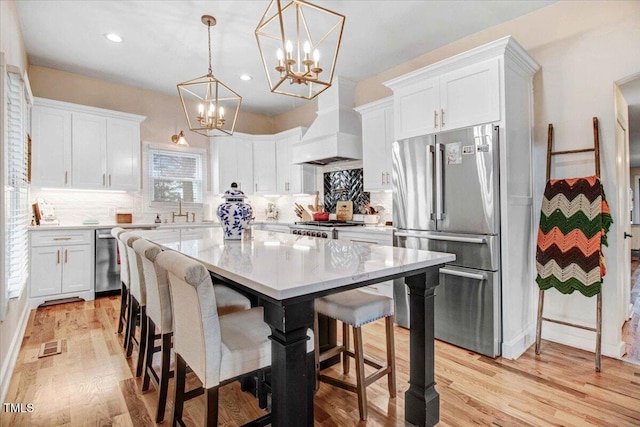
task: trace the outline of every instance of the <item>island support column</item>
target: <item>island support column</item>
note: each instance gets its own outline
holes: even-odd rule
[[[272,344],[271,386],[272,394],[271,425],[275,427],[280,426],[313,426],[314,421],[313,416],[314,366],[315,362],[313,352],[307,354],[308,329],[313,329],[314,304],[313,300],[308,300],[289,305],[280,305],[269,302],[264,303],[264,320],[270,326],[272,333],[270,337]]]
[[[439,266],[431,267],[424,273],[406,277],[405,282],[410,290],[410,371],[409,388],[405,394],[405,420],[413,425],[422,426],[435,426],[439,421],[439,395],[435,388],[435,381],[434,364],[435,360],[434,347],[434,294],[435,288],[439,283]]]

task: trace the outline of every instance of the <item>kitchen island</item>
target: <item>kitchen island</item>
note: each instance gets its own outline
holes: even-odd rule
[[[251,240],[224,241],[222,229],[194,229],[187,233],[164,230],[137,232],[143,237],[169,249],[178,251],[200,262],[216,277],[255,297],[264,308],[265,321],[272,331],[272,426],[313,426],[313,388],[310,382],[315,379],[306,360],[307,329],[313,327],[314,298],[376,283],[403,276],[411,291],[410,385],[405,397],[405,420],[414,426],[435,425],[439,420],[439,395],[435,389],[434,372],[434,329],[433,318],[434,290],[439,280],[439,266],[456,259],[452,254],[300,236],[255,230]]]

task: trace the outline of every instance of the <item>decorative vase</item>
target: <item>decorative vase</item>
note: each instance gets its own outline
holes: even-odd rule
[[[217,209],[217,214],[224,232],[224,238],[230,240],[238,240],[242,238],[243,230],[247,227],[253,216],[253,211],[251,206],[243,201],[246,197],[242,191],[238,189],[237,183],[231,183],[231,188],[224,193],[225,202],[219,205]]]

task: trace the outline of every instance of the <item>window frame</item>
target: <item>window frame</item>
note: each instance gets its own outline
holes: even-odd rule
[[[152,151],[183,153],[200,156],[200,174],[201,178],[200,187],[200,202],[182,202],[183,208],[188,207],[203,207],[207,189],[207,150],[200,148],[173,146],[166,144],[161,144],[149,142],[142,142],[145,147],[144,152],[146,158],[144,160],[145,168],[144,179],[147,186],[144,197],[148,198],[148,207],[153,208],[174,207],[179,205],[179,202],[165,201],[153,201],[153,183],[154,179],[152,176]]]

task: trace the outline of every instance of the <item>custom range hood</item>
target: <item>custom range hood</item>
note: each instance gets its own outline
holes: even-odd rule
[[[362,143],[360,115],[354,109],[354,100],[355,82],[338,77],[333,80],[333,85],[318,96],[318,106],[317,117],[311,125],[299,143],[292,145],[292,162],[296,164],[303,164],[324,165],[335,162],[349,160],[357,160],[362,159]]]

